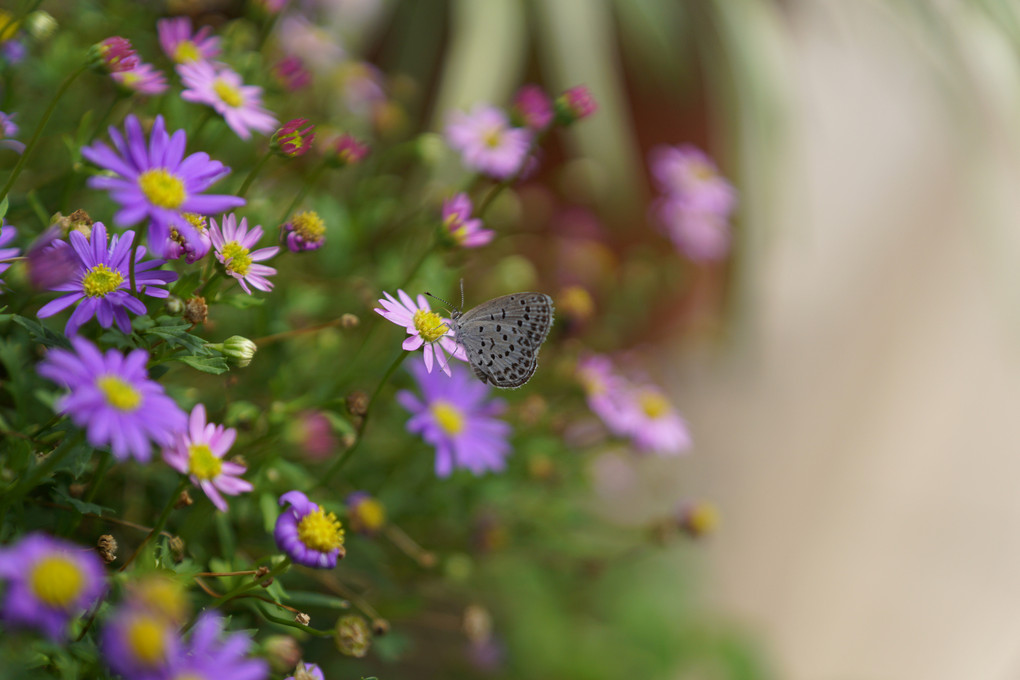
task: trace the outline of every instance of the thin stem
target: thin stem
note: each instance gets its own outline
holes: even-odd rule
[[[252,183],[272,154],[271,150],[266,152],[250,171],[237,193],[237,196],[243,198],[246,194]]]
[[[316,183],[327,166],[324,161],[314,169],[309,177],[302,184],[301,189],[281,216],[278,222],[283,224],[296,207],[304,198]]]
[[[269,613],[260,605],[253,602],[252,606],[262,617],[271,622],[281,625],[297,629],[314,636],[323,637],[332,637],[333,631],[318,630],[291,620],[276,616]],[[271,602],[280,606],[284,606],[275,602]]]
[[[34,150],[44,129],[49,121],[59,101],[79,75],[89,68],[87,61],[68,76],[57,91],[44,113],[29,142],[19,159],[6,184],[0,192],[0,202],[6,197]]]
[[[197,145],[198,136],[210,119],[211,119],[213,112],[213,108],[206,108],[203,115],[201,117],[195,127],[188,136],[191,140],[193,145]]]
[[[352,456],[359,446],[363,439],[364,431],[376,399],[395,371],[410,353],[408,350],[402,350],[390,366],[372,394],[357,430],[357,435],[355,441],[350,448],[346,450],[326,472],[318,484],[319,488],[326,485],[346,463]]]
[[[167,521],[171,512],[174,508],[181,493],[188,487],[189,480],[186,476],[182,478],[156,522],[153,528],[136,549],[127,561],[120,567],[119,571],[123,572],[137,557],[151,539],[161,532]]]
[[[284,557],[284,559],[269,571],[264,577],[247,580],[225,594],[214,599],[205,609],[216,608],[225,603],[243,594],[260,586],[286,570],[292,563],[290,557]],[[182,633],[191,629],[197,621],[200,612],[197,612],[182,630]]]
[[[343,321],[339,318],[326,322],[307,327],[278,333],[259,338],[252,340],[255,344],[260,346],[272,343],[310,333],[314,333],[322,330],[340,325]]]
[[[104,450],[101,454],[100,461],[97,467],[90,485],[83,499],[86,502],[91,502],[94,498],[105,477],[108,470],[112,462],[112,455],[108,452]]]

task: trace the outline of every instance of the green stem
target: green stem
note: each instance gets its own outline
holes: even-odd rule
[[[269,613],[258,603],[252,602],[252,608],[256,610],[262,617],[271,622],[281,625],[297,629],[314,636],[323,637],[332,637],[333,631],[318,630],[298,623],[293,620],[279,617]]]
[[[364,433],[373,405],[381,391],[395,371],[410,353],[407,349],[402,351],[390,366],[372,394],[357,430],[357,436],[351,447],[344,452],[326,472],[317,486],[321,487],[327,485],[352,456],[362,442]]]
[[[237,193],[237,197],[244,197],[253,181],[273,153],[271,151],[267,151],[251,170],[244,181]]]
[[[0,192],[0,202],[6,197],[34,150],[44,129],[49,121],[59,101],[79,75],[89,68],[88,63],[84,63],[66,78],[49,104],[24,151],[21,155],[5,186]]]
[[[284,559],[275,566],[264,576],[258,579],[254,578],[244,581],[232,590],[217,598],[204,609],[209,609],[216,608],[229,601],[249,591],[261,586],[265,582],[273,578],[285,571],[292,563],[290,557],[284,557]],[[197,612],[182,630],[183,634],[192,628],[201,612]]]
[[[191,140],[193,146],[197,146],[198,136],[210,119],[211,119],[213,112],[213,108],[206,108],[204,113],[196,125],[194,129],[188,136]]]
[[[186,476],[182,478],[160,515],[152,530],[146,536],[127,561],[120,567],[119,571],[123,572],[137,557],[150,540],[161,532],[167,521],[181,493],[188,487],[189,480]]]
[[[105,477],[112,463],[112,456],[108,451],[102,451],[100,461],[97,467],[90,485],[83,499],[86,502],[91,502],[95,496]]]
[[[308,179],[302,183],[301,189],[281,216],[277,223],[283,224],[291,214],[296,207],[304,198],[317,181],[328,165],[322,163],[314,169]]]

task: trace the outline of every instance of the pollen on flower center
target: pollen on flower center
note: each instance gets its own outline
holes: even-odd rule
[[[691,170],[693,176],[697,179],[703,181],[711,180],[716,177],[716,173],[712,166],[706,163],[694,163]]]
[[[91,297],[103,297],[117,289],[124,282],[124,277],[118,270],[110,269],[107,265],[100,263],[90,269],[83,279],[82,285],[85,295]]]
[[[138,180],[139,185],[143,193],[149,202],[159,207],[171,209],[178,209],[184,202],[187,196],[183,180],[162,168],[154,168],[140,174]]]
[[[134,386],[116,375],[104,375],[96,380],[96,385],[105,398],[108,404],[118,410],[127,412],[136,410],[142,402],[142,395]]]
[[[137,659],[147,666],[154,666],[163,661],[166,651],[165,646],[165,625],[163,621],[151,615],[143,614],[134,618],[129,625],[126,637],[130,648]]]
[[[308,514],[298,522],[298,539],[309,548],[322,552],[328,552],[343,546],[344,531],[339,520],[334,513],[326,514],[321,507]]]
[[[465,417],[462,411],[448,402],[441,400],[436,400],[430,407],[433,415],[439,426],[450,436],[455,436],[464,430],[465,423]]]
[[[201,54],[198,48],[194,42],[190,40],[183,40],[177,44],[174,51],[173,58],[176,63],[183,63],[201,60]]]
[[[31,589],[38,599],[52,607],[65,609],[72,605],[79,595],[84,584],[84,577],[79,567],[71,560],[63,556],[55,555],[40,560],[33,568],[30,580]]]
[[[656,419],[666,414],[670,409],[669,402],[662,396],[654,392],[644,392],[641,396],[639,400],[642,409],[647,416],[652,419]]]
[[[502,141],[502,128],[492,128],[484,134],[483,139],[485,145],[490,148],[498,148]]]
[[[189,459],[189,469],[190,473],[200,480],[210,480],[215,478],[221,474],[223,461],[215,456],[208,445],[204,444],[193,444],[188,447]]]
[[[418,333],[426,342],[435,342],[445,335],[449,329],[437,313],[419,309],[414,313],[413,322]]]
[[[243,277],[247,274],[252,262],[249,250],[236,241],[230,241],[224,245],[222,252],[227,270],[235,272]]]
[[[316,213],[312,211],[305,211],[293,216],[292,223],[296,232],[307,241],[318,241],[325,235],[325,224],[321,217]]]
[[[214,81],[213,88],[215,93],[223,103],[232,108],[239,108],[244,102],[243,98],[239,90],[223,80],[222,78],[218,78]]]

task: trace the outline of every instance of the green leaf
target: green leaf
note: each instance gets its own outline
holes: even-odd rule
[[[148,336],[153,335],[162,339],[170,346],[184,348],[194,355],[204,356],[209,354],[203,339],[187,332],[191,325],[174,317],[162,316],[156,320],[157,324],[147,329],[144,334]]]
[[[218,375],[226,373],[229,369],[225,359],[221,356],[204,356],[200,357],[196,356],[185,355],[173,358],[178,361],[202,372]]]
[[[8,210],[9,206],[9,200],[7,196],[3,197],[5,198],[0,202],[0,221],[4,218]]]
[[[171,294],[175,295],[182,298],[186,298],[191,297],[199,284],[201,279],[199,271],[192,271],[181,277],[175,284],[171,290]]]
[[[82,514],[92,514],[97,516],[101,516],[105,513],[115,513],[115,510],[94,503],[82,501],[71,496],[62,488],[55,488],[52,500],[69,505]]]
[[[307,607],[318,607],[337,610],[346,610],[350,609],[350,603],[344,599],[330,594],[311,591],[297,591],[293,590],[288,593],[288,603],[297,606],[298,608]]]
[[[69,347],[69,343],[64,336],[58,335],[38,322],[32,319],[18,315],[12,315],[10,320],[27,330],[34,340],[43,344],[48,347]]]

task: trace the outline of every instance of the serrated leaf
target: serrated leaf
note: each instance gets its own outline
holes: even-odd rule
[[[173,359],[202,372],[218,375],[225,373],[229,370],[226,360],[221,356],[200,356],[182,355]]]
[[[29,318],[18,315],[12,315],[11,320],[25,329],[29,332],[33,339],[48,347],[68,347],[69,343],[64,336],[59,336],[38,322]]]
[[[262,305],[266,302],[264,298],[259,298],[249,295],[236,295],[232,296],[226,297],[218,301],[241,310]]]
[[[82,501],[71,496],[62,488],[58,488],[54,490],[53,499],[58,502],[66,503],[82,514],[91,514],[101,516],[105,513],[114,513],[114,510],[94,503]]]

